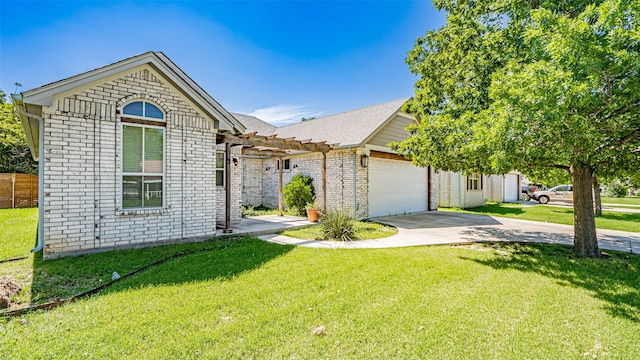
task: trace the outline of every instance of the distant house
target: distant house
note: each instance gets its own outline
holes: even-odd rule
[[[520,173],[515,171],[502,175],[487,175],[475,173],[469,174],[464,174],[460,172],[438,171],[436,177],[438,185],[438,206],[443,207],[457,207],[466,208],[482,206],[488,201],[501,203],[518,201],[520,198],[521,186]]]

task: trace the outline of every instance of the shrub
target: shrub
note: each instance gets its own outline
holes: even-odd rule
[[[621,197],[625,197],[627,194],[628,188],[624,183],[617,179],[613,181],[608,185],[607,194],[607,196],[612,197],[620,198]]]
[[[265,207],[264,205],[261,205],[257,206],[243,206],[241,207],[242,211],[242,217],[257,216],[273,214],[277,213],[277,209],[273,209]]]
[[[322,240],[333,240],[346,241],[357,240],[357,236],[354,227],[357,220],[351,213],[350,211],[343,209],[338,209],[336,210],[332,210],[323,215],[321,219],[322,235]]]
[[[313,202],[314,196],[315,195],[311,177],[305,176],[301,174],[296,174],[291,180],[283,189],[284,199],[284,204],[289,208],[300,215],[305,215],[305,204]]]

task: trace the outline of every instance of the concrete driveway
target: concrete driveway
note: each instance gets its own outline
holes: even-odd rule
[[[303,240],[274,235],[261,236],[265,240],[278,243],[320,248],[382,248],[450,244],[466,244],[485,241],[528,242],[573,245],[573,226],[479,215],[435,211],[385,217],[379,217],[371,220],[391,225],[398,227],[398,234],[383,239],[346,242]],[[607,249],[640,254],[640,233],[635,233],[597,229],[599,244],[602,249]]]

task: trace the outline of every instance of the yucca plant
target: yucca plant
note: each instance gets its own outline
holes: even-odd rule
[[[357,220],[349,210],[341,209],[336,209],[327,212],[321,217],[322,237],[323,240],[329,240],[348,241],[357,240],[357,236],[355,232],[355,224]]]

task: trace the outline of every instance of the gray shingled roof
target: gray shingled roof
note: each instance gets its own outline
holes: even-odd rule
[[[410,98],[401,99],[359,109],[319,118],[277,128],[254,117],[238,114],[233,114],[247,129],[246,134],[257,130],[259,135],[265,135],[276,134],[280,138],[294,137],[298,140],[310,139],[315,142],[324,141],[328,144],[336,144],[340,147],[361,145],[393,115],[401,109],[403,104]],[[263,125],[271,126],[271,134],[261,133],[267,129]]]
[[[276,134],[277,127],[257,118],[253,116],[235,113],[231,114],[241,123],[245,126],[246,130],[245,132],[246,134],[255,132],[259,135],[267,136],[271,135]]]

